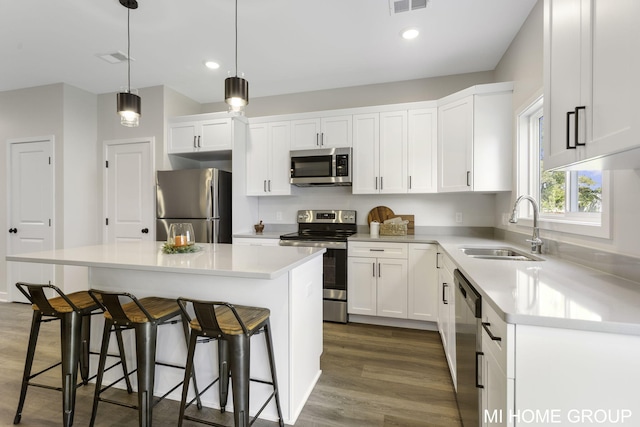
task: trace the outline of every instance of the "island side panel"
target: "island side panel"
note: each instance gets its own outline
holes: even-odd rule
[[[312,260],[290,271],[289,278],[291,299],[290,304],[291,345],[290,350],[291,370],[297,374],[290,376],[290,408],[295,422],[321,374],[320,365],[320,359],[323,349],[323,315],[322,290],[323,262],[322,257],[317,257]]]
[[[147,296],[157,296],[170,298],[187,297],[206,300],[226,301],[235,304],[263,307],[271,309],[271,323],[277,372],[284,420],[289,424],[293,424],[293,415],[291,405],[291,379],[300,376],[304,378],[310,374],[295,371],[296,367],[290,361],[291,349],[294,345],[290,322],[290,279],[287,273],[272,280],[190,274],[185,274],[109,268],[90,267],[90,288],[115,291],[129,292],[140,298]],[[157,353],[159,361],[185,364],[186,350],[182,343],[181,328],[178,324],[160,328]],[[198,374],[197,379],[202,388],[218,375],[215,365],[217,358],[216,344],[200,344],[194,362]],[[270,379],[263,335],[259,334],[252,338],[251,376],[255,378]],[[156,372],[156,395],[161,395],[181,379],[181,371],[159,366]],[[270,387],[257,383],[251,383],[251,415],[255,414],[269,394]],[[205,406],[218,407],[218,391],[210,391],[202,398]],[[263,412],[261,418],[277,420],[275,405],[272,401]],[[180,389],[171,393],[168,397],[180,401]],[[133,338],[129,336],[125,344],[129,349],[134,349]],[[232,410],[231,401],[227,406],[228,411]]]

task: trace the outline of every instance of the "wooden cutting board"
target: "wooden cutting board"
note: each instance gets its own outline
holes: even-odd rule
[[[395,217],[393,211],[389,208],[385,206],[376,206],[369,212],[367,220],[367,224],[369,224],[373,221],[376,221],[380,223],[384,222],[384,220]]]

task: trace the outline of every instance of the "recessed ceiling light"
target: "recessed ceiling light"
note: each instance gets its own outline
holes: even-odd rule
[[[414,28],[410,28],[405,30],[401,33],[402,38],[406,39],[407,40],[411,40],[417,38],[419,34],[418,30]]]
[[[205,66],[210,69],[218,69],[220,68],[220,64],[216,62],[212,61],[205,61]]]

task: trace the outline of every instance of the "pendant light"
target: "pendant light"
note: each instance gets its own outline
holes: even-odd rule
[[[131,60],[130,51],[130,9],[137,9],[138,5],[137,0],[120,0],[120,4],[127,8],[127,42],[128,46],[127,51],[127,66],[128,70],[127,81],[127,88],[126,92],[121,92],[117,94],[117,111],[121,118],[121,125],[129,127],[137,127],[139,124],[139,120],[141,113],[141,98],[136,94],[131,92],[130,64]]]
[[[225,101],[229,106],[230,111],[242,113],[243,109],[249,103],[249,88],[248,81],[243,78],[237,76],[238,65],[237,67],[238,35],[237,25],[238,17],[238,0],[235,0],[235,77],[229,77],[225,79]]]

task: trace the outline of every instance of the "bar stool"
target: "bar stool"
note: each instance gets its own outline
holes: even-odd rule
[[[63,425],[67,427],[73,424],[76,393],[77,387],[87,384],[93,377],[89,378],[90,332],[90,320],[92,314],[101,314],[100,306],[94,300],[87,291],[80,291],[66,295],[56,286],[49,284],[34,284],[19,282],[15,285],[21,293],[32,303],[33,312],[31,328],[18,406],[14,420],[14,424],[20,423],[28,386],[33,386],[62,391],[63,403]],[[31,372],[35,354],[37,341],[41,323],[61,320],[61,361],[32,375]],[[56,387],[30,382],[37,376],[50,370],[62,364],[62,387]],[[46,288],[53,290],[58,296],[48,299],[45,293]],[[81,383],[77,383],[78,364],[80,365]],[[118,334],[118,347],[123,348],[121,335]],[[122,358],[119,363],[125,363]]]
[[[182,316],[182,312],[175,300],[171,299],[155,297],[149,297],[138,299],[130,293],[90,290],[89,293],[98,304],[104,309],[105,322],[98,369],[90,426],[94,425],[97,413],[98,403],[102,401],[138,410],[140,427],[152,427],[152,408],[170,393],[182,385],[183,380],[154,402],[154,394],[155,366],[159,365],[182,369],[186,367],[156,361],[157,327],[166,324],[174,324],[180,321],[173,318],[181,317],[186,342],[188,339],[189,331],[187,319]],[[124,371],[124,378],[128,378],[132,373],[137,372],[138,387],[137,394],[138,405],[132,405],[100,397],[101,393],[123,379],[121,378],[103,388],[102,384],[111,329],[118,331],[133,329],[135,333],[137,366],[135,370],[130,372]],[[194,388],[198,399],[197,408],[202,407],[194,377]],[[121,354],[124,358],[124,351],[120,349]]]
[[[270,329],[270,309],[235,305],[224,302],[199,301],[180,297],[178,301],[184,316],[190,319],[189,324],[191,329],[178,427],[181,427],[184,419],[214,426],[223,426],[213,422],[185,415],[185,409],[194,402],[187,403],[187,386],[193,371],[193,359],[198,338],[202,337],[218,341],[219,359],[219,377],[201,391],[203,393],[219,380],[221,413],[225,411],[228,389],[229,370],[233,384],[234,423],[236,427],[248,427],[253,423],[271,400],[275,399],[280,427],[284,426],[279,398],[272,340]],[[259,332],[264,332],[271,374],[271,382],[250,378],[250,338]],[[274,390],[252,420],[249,419],[249,381],[272,385]],[[196,319],[191,319],[188,310],[189,304],[193,309]]]

